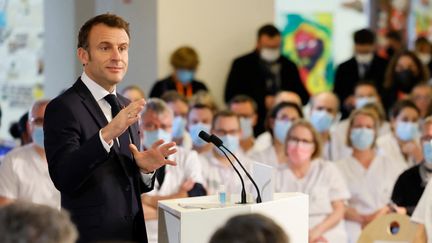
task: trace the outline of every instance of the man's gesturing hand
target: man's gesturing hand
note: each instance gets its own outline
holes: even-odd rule
[[[166,159],[168,156],[173,154],[177,152],[175,146],[175,142],[172,142],[164,144],[164,140],[159,140],[153,144],[152,147],[142,152],[138,151],[138,150],[134,144],[130,144],[129,147],[132,153],[139,168],[145,173],[151,172],[157,169],[166,164],[174,166],[178,164],[174,161]]]
[[[110,144],[112,140],[118,137],[125,132],[128,127],[136,122],[140,119],[140,114],[144,108],[146,103],[144,99],[141,99],[136,101],[132,102],[118,113],[101,131],[102,138],[109,144]]]

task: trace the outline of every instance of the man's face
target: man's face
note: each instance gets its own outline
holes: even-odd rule
[[[88,38],[89,45],[87,49],[79,48],[78,51],[78,55],[81,62],[85,65],[84,70],[89,77],[97,83],[106,89],[111,88],[120,82],[126,73],[128,65],[128,59],[129,37],[124,29],[109,27],[103,24],[98,24],[91,28]]]
[[[279,49],[281,45],[281,40],[282,40],[280,35],[277,35],[273,37],[271,37],[267,35],[262,35],[259,39],[257,45],[257,49],[260,50],[264,48],[275,49]]]
[[[411,94],[412,101],[416,104],[416,105],[422,112],[422,113],[426,112],[430,104],[431,100],[432,93],[432,89],[428,86],[424,85],[426,86],[419,86],[414,88]]]
[[[238,118],[234,116],[229,116],[231,117],[219,117],[214,124],[214,126],[212,129],[212,133],[220,137],[227,135],[238,136],[236,137],[240,138],[241,132],[240,126]]]
[[[253,105],[249,102],[241,102],[237,103],[232,103],[230,106],[230,110],[236,114],[238,116],[242,118],[251,119],[253,127],[254,125],[255,127],[257,120],[257,116],[254,110]]]
[[[362,98],[369,97],[367,98],[373,97],[379,100],[379,98],[378,94],[376,90],[373,86],[367,85],[361,85],[357,87],[356,88],[354,94],[356,98]]]
[[[161,129],[171,134],[172,130],[172,128],[173,118],[171,113],[167,111],[160,114],[155,113],[154,111],[148,110],[142,115],[141,119],[141,129],[147,131],[154,131],[158,129]]]
[[[47,104],[43,105],[41,105],[37,108],[32,110],[30,114],[28,122],[29,125],[28,130],[29,128],[29,133],[32,134],[35,127],[43,127],[44,121],[44,116]]]
[[[212,120],[213,118],[213,114],[211,110],[207,108],[193,108],[190,112],[188,118],[188,126],[195,125],[193,124],[201,123],[211,125]]]
[[[338,107],[337,100],[332,95],[328,94],[320,94],[314,98],[314,103],[313,101],[314,106],[312,107],[312,111],[316,110],[319,111],[323,110],[334,116],[336,116],[336,115],[338,111]]]
[[[373,54],[375,50],[375,49],[374,45],[366,44],[355,44],[354,49],[356,54]]]
[[[188,109],[188,105],[183,102],[179,100],[177,100],[173,102],[169,102],[168,105],[172,110],[174,112],[174,116],[180,116],[185,118],[187,117]]]

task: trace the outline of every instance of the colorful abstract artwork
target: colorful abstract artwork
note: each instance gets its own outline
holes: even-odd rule
[[[300,72],[301,77],[310,94],[314,94],[332,89],[334,72],[332,53],[332,43],[333,21],[333,17],[331,13],[317,13],[313,14],[289,14],[285,15],[286,21],[284,21],[284,26],[279,26],[282,31],[283,44],[281,52],[297,64]]]

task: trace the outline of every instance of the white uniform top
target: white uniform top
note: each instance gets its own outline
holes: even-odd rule
[[[332,160],[335,161],[343,159],[350,156],[352,152],[352,149],[346,145],[347,140],[349,124],[349,119],[345,119],[332,127],[330,131],[332,142],[332,148],[334,148],[332,151]],[[378,131],[378,137],[391,133],[391,128],[389,122],[384,122],[381,126]]]
[[[425,226],[426,234],[428,243],[432,243],[432,183],[430,180],[424,191],[420,200],[419,201],[411,218],[411,220],[417,223],[422,224]]]
[[[201,170],[201,164],[195,151],[187,150],[183,148],[178,146],[175,154],[169,156],[168,159],[176,162],[178,164],[175,166],[171,166],[167,165],[165,169],[165,175],[164,180],[162,186],[160,186],[158,181],[155,179],[154,189],[146,194],[152,196],[158,195],[159,196],[168,196],[178,192],[181,186],[186,180],[191,179],[196,183],[201,183],[204,187],[204,181]],[[152,242],[157,243],[158,225],[157,220],[145,220],[147,232],[148,239],[149,243]]]
[[[36,151],[33,144],[29,144],[24,146],[15,148],[5,156],[3,162],[0,167],[0,195],[10,199],[17,199],[29,201],[34,203],[47,205],[60,210],[60,192],[55,187],[49,175],[48,164],[46,160],[41,157]]]
[[[327,216],[333,212],[332,203],[333,201],[349,199],[350,194],[342,176],[334,164],[322,159],[316,159],[311,162],[311,165],[306,175],[300,179],[295,176],[289,168],[283,170],[283,185],[280,192],[301,192],[309,195],[309,227],[312,228],[323,221]],[[343,219],[336,226],[324,233],[324,237],[330,242],[344,243],[347,242],[347,237]]]
[[[377,147],[379,148],[379,152],[386,155],[387,156],[395,163],[399,163],[405,167],[405,169],[409,168],[416,164],[414,158],[410,156],[406,160],[401,150],[396,138],[393,133],[389,133],[383,136],[382,136],[377,139]]]
[[[355,209],[361,214],[370,214],[390,203],[392,190],[393,190],[394,184],[400,173],[404,171],[404,167],[400,163],[396,163],[390,158],[378,153],[371,163],[368,169],[364,168],[357,159],[351,156],[343,160],[336,162],[336,164],[342,173],[345,179],[351,194],[351,198],[348,202],[349,206]],[[361,232],[361,225],[353,221],[346,221],[347,230],[351,242],[357,242],[359,236]]]
[[[260,151],[269,147],[273,145],[273,138],[270,132],[267,131],[261,134],[256,138],[255,143],[257,147],[261,148]]]
[[[220,163],[218,159],[213,155],[213,149],[207,152],[199,155],[199,159],[202,164],[203,175],[205,179],[205,184],[207,191],[208,195],[217,194],[219,189],[220,185],[224,185],[226,190],[227,194],[240,194],[241,190],[241,182],[231,165],[226,166]],[[239,150],[235,154],[247,171],[251,174],[251,168],[253,161],[248,158]],[[244,181],[246,193],[252,193],[252,186],[250,181],[236,161],[232,159],[234,165],[240,173]]]

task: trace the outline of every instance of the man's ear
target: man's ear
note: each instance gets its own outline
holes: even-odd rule
[[[80,61],[83,65],[84,66],[89,62],[90,58],[88,51],[83,48],[81,48],[81,47],[77,49],[77,55]]]

